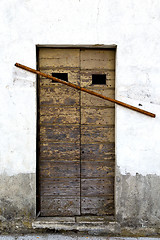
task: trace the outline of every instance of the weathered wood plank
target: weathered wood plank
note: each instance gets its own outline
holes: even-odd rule
[[[71,125],[73,124],[68,125],[64,124],[66,125],[60,125],[50,126],[44,125],[46,126],[41,126],[40,131],[40,141],[43,142],[51,141],[54,142],[67,142],[80,143],[80,126],[78,125]]]
[[[107,195],[113,195],[114,193],[114,186],[113,188],[114,178],[112,177],[108,178],[91,178],[87,179],[83,178],[81,180],[81,196],[85,196],[89,197],[94,196],[98,197],[103,196],[103,197]]]
[[[65,66],[66,67],[79,67],[79,49],[57,49],[49,48],[43,49],[45,48],[40,48],[39,53],[39,67],[44,66],[48,66],[61,67]]]
[[[97,106],[114,107],[115,104],[111,102],[107,101],[102,100],[104,99],[98,98],[96,96],[90,95],[84,92],[82,92],[81,95],[81,104],[83,108],[83,106],[87,107],[86,106],[90,107]],[[114,98],[114,90],[109,89],[103,90],[105,89],[99,90],[95,90],[94,88],[94,91],[98,93],[108,97],[110,98]]]
[[[77,196],[67,196],[51,197],[41,196],[40,203],[41,201],[41,216],[70,216],[79,215],[80,213],[80,199],[79,195]]]
[[[115,50],[109,49],[111,50],[102,50],[104,49],[98,50],[94,50],[94,51],[91,49],[84,49],[86,50],[81,50],[81,69],[105,69],[114,70],[115,68]]]
[[[82,161],[81,164],[81,175],[82,179],[85,178],[99,178],[113,177],[115,176],[115,172],[114,167],[115,169],[115,164],[113,160],[113,162],[105,161]],[[112,185],[113,181],[113,179],[111,183]]]
[[[114,161],[115,155],[115,144],[113,143],[103,143],[83,144],[82,142],[81,147],[81,159],[84,160],[103,160],[101,159],[106,160]]]
[[[95,125],[95,126],[86,125],[82,125],[81,128],[81,142],[84,144],[88,143],[103,142],[111,142],[111,143],[115,142],[115,127],[113,126],[107,127],[103,127]]]
[[[65,179],[63,178],[44,178],[43,181],[40,182],[41,190],[41,195],[44,196],[64,196],[78,196],[80,193],[80,178],[69,178],[65,177]]]
[[[71,177],[71,178],[75,177],[75,179],[80,177],[80,166],[79,161],[62,161],[64,160],[56,161],[44,160],[45,161],[41,161],[41,164],[39,170],[40,170],[40,174],[42,178],[53,178],[66,177]]]
[[[104,197],[82,197],[81,200],[81,207],[82,205],[81,212],[82,214],[87,215],[87,214],[90,215],[114,215],[114,200],[113,196],[106,196]]]
[[[68,105],[75,106],[80,104],[79,94],[81,94],[75,89],[68,88],[66,87],[50,87],[47,86],[40,89],[40,102],[41,106],[44,105],[64,105]]]
[[[105,125],[103,124],[109,125],[109,124],[113,125],[115,110],[114,112],[114,108],[104,108],[102,109],[97,107],[93,108],[94,107],[87,108],[81,108],[81,124],[85,124],[92,125],[92,124],[96,125],[100,124]]]
[[[76,160],[80,158],[80,149],[79,144],[69,143],[64,143],[58,144],[60,143],[53,143],[50,142],[46,143],[41,143],[40,148],[40,159],[54,160],[61,159],[71,159]]]
[[[67,124],[78,124],[80,120],[80,108],[78,107],[59,107],[61,106],[55,107],[41,106],[40,109],[40,123],[52,124],[53,123],[62,124],[60,123]]]

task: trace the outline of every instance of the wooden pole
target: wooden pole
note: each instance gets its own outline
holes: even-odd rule
[[[152,113],[141,109],[125,103],[111,98],[107,97],[95,92],[85,88],[79,86],[69,82],[64,81],[60,79],[53,77],[52,76],[36,70],[20,64],[18,63],[16,63],[15,66],[28,71],[44,77],[55,81],[66,85],[70,87],[74,88],[81,91],[87,92],[87,93],[111,102],[113,102],[119,105],[130,109],[146,115],[155,118],[156,116],[156,115]]]

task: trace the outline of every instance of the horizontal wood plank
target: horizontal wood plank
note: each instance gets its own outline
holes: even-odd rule
[[[63,196],[79,196],[80,194],[80,178],[69,178],[65,177],[65,179],[63,178],[44,178],[43,181],[40,182],[41,195],[44,196],[50,196],[54,197]]]
[[[106,197],[82,197],[81,200],[81,204],[82,208],[81,209],[81,213],[85,215],[114,215],[114,200],[113,196],[107,196],[109,197],[104,196]]]
[[[74,67],[79,67],[79,49],[57,49],[49,48],[43,49],[45,48],[40,48],[39,53],[39,67],[46,66],[50,66],[61,67],[65,66]]]
[[[110,142],[114,143],[115,141],[115,130],[114,126],[102,127],[98,125],[92,126],[86,125],[82,125],[81,128],[81,142],[84,144],[88,143],[105,142]]]
[[[96,96],[88,94],[89,93],[82,92],[81,95],[81,104],[82,108],[84,106],[93,107],[97,106],[97,107],[101,106],[110,107],[114,107],[115,104],[106,100],[99,98],[96,97]],[[95,90],[94,88],[94,91],[107,97],[115,99],[113,98],[115,97],[114,94],[114,90],[109,89],[99,90]]]
[[[80,213],[80,196],[78,196],[72,197],[74,196],[69,197],[63,196],[55,197],[51,197],[41,196],[40,202],[41,204],[41,216],[70,216],[79,215]]]
[[[81,69],[106,69],[110,70],[115,69],[115,50],[102,50],[104,49],[94,50],[94,51],[91,49],[84,49],[86,50],[81,50]]]
[[[40,89],[40,105],[69,105],[73,106],[81,104],[80,103],[79,94],[81,93],[75,89],[64,87],[49,87],[47,86]]]
[[[85,124],[89,125],[96,124],[96,125],[100,124],[105,125],[103,124],[109,125],[109,124],[113,125],[114,120],[114,116],[115,112],[114,108],[107,108],[102,109],[97,107],[93,108],[93,107],[88,108],[86,107],[81,109],[81,124]]]
[[[103,178],[105,179],[100,178],[96,178],[84,179],[86,178],[81,179],[81,195],[82,197],[84,196],[91,197],[104,196],[102,197],[109,195],[114,195],[114,186],[113,188],[114,178],[112,177],[108,178]]]
[[[115,173],[115,169],[114,171],[115,165],[114,160],[113,162],[105,161],[81,161],[81,175],[82,179],[85,178],[99,178],[114,177]],[[113,184],[113,181],[112,182]]]
[[[47,143],[41,143],[40,148],[40,159],[48,160],[52,160],[53,161],[58,159],[62,159],[79,160],[80,158],[80,148],[79,144],[69,143],[64,143],[58,144],[60,143],[45,142]]]
[[[53,178],[51,179],[62,177],[71,177],[71,178],[75,177],[75,179],[80,177],[80,162],[78,161],[67,161],[59,160],[61,161],[56,161],[44,160],[46,161],[41,161],[40,168],[39,167],[41,177],[44,178]]]
[[[61,143],[66,142],[80,143],[80,126],[78,125],[76,126],[71,124],[69,125],[57,125],[53,126],[47,125],[41,126],[40,131],[40,141],[43,142],[48,142],[52,141],[53,142],[57,142]]]
[[[115,144],[113,143],[107,143],[109,144],[101,143],[97,143],[95,144],[82,144],[81,147],[81,159],[84,160],[103,160],[114,161],[115,155],[114,156],[115,150]]]
[[[80,118],[80,108],[78,107],[55,107],[41,106],[40,109],[40,123],[52,124],[53,123],[62,124],[60,123],[66,124],[70,123],[71,124],[79,124]]]

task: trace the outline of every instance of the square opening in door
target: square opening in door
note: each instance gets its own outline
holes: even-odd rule
[[[92,84],[103,85],[107,84],[106,83],[106,74],[92,74]]]
[[[61,80],[68,82],[68,73],[52,73],[52,76]],[[56,81],[52,80],[52,82],[56,83]]]

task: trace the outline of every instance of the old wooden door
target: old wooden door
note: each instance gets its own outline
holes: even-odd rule
[[[115,154],[114,139],[114,106],[113,104],[103,100],[52,81],[41,77],[38,80],[38,107],[39,111],[38,118],[38,129],[39,134],[38,143],[39,149],[38,166],[39,198],[41,216],[67,216],[90,215],[114,215],[114,158]],[[51,48],[39,48],[39,70],[62,79],[93,90],[107,96],[114,98],[114,91],[115,49],[67,49],[61,48],[57,49]]]

